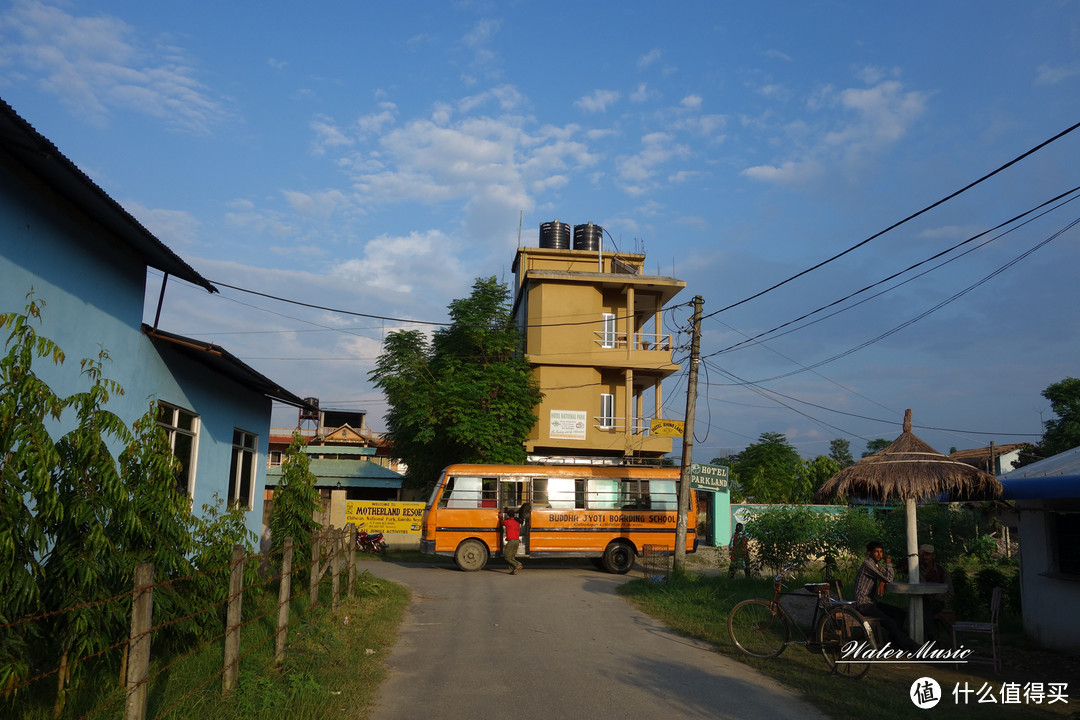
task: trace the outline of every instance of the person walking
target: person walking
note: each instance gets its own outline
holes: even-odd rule
[[[520,536],[521,528],[520,524],[511,511],[509,507],[503,509],[501,524],[504,531],[504,536],[503,557],[511,568],[511,575],[516,574],[522,567],[522,563],[515,558],[520,544]]]
[[[750,562],[748,542],[748,537],[744,529],[743,523],[737,523],[729,546],[729,562],[728,577],[733,578],[740,567],[743,571],[746,578],[750,578]]]

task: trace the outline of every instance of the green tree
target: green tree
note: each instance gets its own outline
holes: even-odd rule
[[[785,435],[781,433],[766,432],[760,435],[758,442],[750,445],[737,455],[733,468],[737,474],[740,490],[746,499],[759,503],[788,502],[793,494],[797,493],[796,476],[802,465],[802,459],[795,448],[789,444]]]
[[[860,456],[864,458],[877,453],[891,445],[892,441],[882,438],[877,438],[867,442],[866,449]]]
[[[810,460],[802,460],[797,470],[787,498],[787,502],[800,503],[812,503],[814,492],[830,478],[841,470],[840,464],[832,458],[822,455]]]
[[[449,306],[451,325],[436,331],[430,343],[419,331],[402,331],[389,334],[371,377],[375,385],[385,392],[390,408],[386,416],[387,433],[396,454],[408,464],[408,482],[416,487],[431,487],[444,466],[457,462],[518,464],[525,460],[523,441],[536,422],[535,408],[543,398],[527,360],[520,353],[522,339],[510,313],[508,287],[493,277],[474,281],[470,297],[452,301]]]
[[[294,432],[293,439],[282,460],[281,478],[274,492],[273,503],[269,523],[271,535],[271,552],[275,553],[283,548],[285,539],[292,536],[295,546],[307,546],[317,526],[313,515],[320,507],[320,497],[314,486],[315,476],[310,470],[310,459],[302,450],[305,442],[299,434]]]
[[[1058,417],[1044,422],[1044,434],[1036,452],[1043,458],[1067,451],[1080,445],[1080,379],[1069,377],[1050,385],[1042,392],[1042,396],[1051,402],[1051,408]]]
[[[854,463],[854,459],[851,453],[849,440],[841,438],[836,438],[830,442],[830,450],[829,457],[840,465],[840,469],[846,468]]]

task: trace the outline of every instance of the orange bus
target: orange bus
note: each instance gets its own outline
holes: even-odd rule
[[[480,571],[491,556],[502,552],[499,510],[509,508],[521,519],[522,527],[519,557],[589,557],[601,568],[617,574],[629,571],[644,545],[659,545],[670,555],[675,549],[679,469],[612,466],[557,466],[451,465],[444,470],[426,506],[421,537],[422,552],[453,557],[461,571]],[[694,552],[697,548],[695,495],[691,492],[687,520],[686,552]]]

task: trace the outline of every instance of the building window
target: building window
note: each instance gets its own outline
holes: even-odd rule
[[[610,428],[614,427],[614,417],[615,399],[613,394],[605,393],[601,395],[601,405],[599,422],[600,428]]]
[[[190,411],[158,401],[157,425],[165,430],[171,451],[181,464],[176,476],[177,490],[188,497],[193,497],[196,464],[199,423],[199,417]]]
[[[616,347],[616,316],[612,313],[603,313],[601,346],[604,348],[612,348]]]
[[[268,454],[268,465],[271,467],[279,466],[282,464],[283,452],[281,451],[270,451]]]
[[[1048,512],[1052,563],[1051,571],[1063,575],[1074,576],[1080,576],[1080,514]]]
[[[229,480],[228,500],[230,507],[240,507],[244,509],[250,509],[253,501],[252,494],[255,483],[255,459],[257,451],[257,437],[250,433],[234,428],[232,452]]]

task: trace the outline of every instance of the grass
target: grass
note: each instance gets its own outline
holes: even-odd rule
[[[183,660],[155,648],[150,670],[152,680],[146,718],[198,718],[202,720],[280,720],[321,720],[327,718],[368,718],[385,671],[382,663],[396,639],[397,630],[409,602],[407,589],[364,572],[358,577],[356,595],[343,600],[337,611],[330,611],[328,586],[320,596],[320,605],[308,612],[306,592],[292,602],[286,659],[282,667],[273,666],[275,611],[243,628],[238,688],[226,698],[222,694],[223,641],[213,641]],[[117,688],[115,668],[99,667],[68,700],[63,717],[117,717],[124,705],[123,691]],[[52,717],[52,688],[43,688],[39,698],[23,698],[19,707],[0,705],[0,715],[23,720],[44,720]],[[262,597],[252,601],[266,608],[276,608],[276,598]]]
[[[751,666],[803,695],[807,701],[835,720],[874,718],[878,720],[896,720],[925,717],[910,699],[913,683],[920,678],[930,676],[940,684],[943,696],[933,711],[935,718],[958,719],[977,714],[979,719],[1030,718],[1034,720],[1061,720],[1065,718],[1080,718],[1078,685],[1072,682],[1064,692],[1072,695],[1069,702],[1037,705],[1033,703],[1001,704],[1003,682],[1063,682],[1063,677],[1052,677],[1049,670],[1041,677],[1020,678],[1007,672],[995,677],[992,666],[961,665],[957,671],[952,665],[901,664],[897,665],[875,664],[862,679],[856,680],[830,675],[824,659],[818,654],[811,654],[802,647],[789,645],[779,657],[767,660],[748,657],[735,647],[728,636],[726,625],[727,614],[736,603],[749,597],[772,597],[771,581],[763,579],[730,579],[685,572],[664,582],[632,580],[618,590],[642,610],[679,632],[712,643],[720,654]],[[957,685],[977,691],[989,684],[999,701],[995,704],[979,703],[977,694],[969,695],[969,705],[957,704],[952,691]],[[1014,637],[1010,635],[1002,642],[1007,656]],[[800,587],[800,580],[790,587]]]

